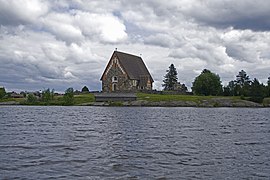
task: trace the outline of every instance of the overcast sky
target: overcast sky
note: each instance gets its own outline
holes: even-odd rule
[[[190,88],[194,79],[205,68],[219,74],[224,85],[233,80],[240,70],[244,69],[251,78],[257,78],[265,84],[270,74],[270,0],[264,0],[139,0],[57,0],[53,1],[47,0],[0,0],[0,86],[4,86],[8,91],[35,90],[42,90],[49,87],[62,92],[69,87],[80,90],[86,84],[90,90],[101,90],[100,78],[115,48],[121,51],[137,55],[142,54],[143,59],[154,79],[154,88],[161,89],[162,80],[170,64],[173,63],[177,69],[179,82],[186,84]]]

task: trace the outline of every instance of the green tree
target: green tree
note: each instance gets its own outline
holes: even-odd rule
[[[5,88],[4,87],[0,87],[0,99],[2,99],[6,94]]]
[[[51,92],[49,88],[44,90],[43,89],[41,96],[41,101],[46,103],[47,104],[52,100],[54,99],[54,89],[51,90]]]
[[[38,99],[37,98],[34,94],[30,93],[32,94],[28,94],[27,97],[27,102],[31,104],[32,104],[36,103]]]
[[[84,86],[81,91],[83,93],[88,93],[89,91],[88,87],[86,86]]]
[[[185,84],[182,84],[181,86],[181,90],[184,94],[185,93],[189,90],[188,89]]]
[[[64,101],[64,105],[73,105],[74,103],[74,89],[72,88],[68,88],[65,92],[64,96],[63,97]]]
[[[264,86],[265,85],[261,84],[260,83],[255,77],[251,84],[250,90],[252,91],[250,91],[251,101],[252,101],[260,103],[262,103],[263,100],[265,95],[264,94]]]
[[[164,87],[164,90],[174,90],[174,88],[177,83],[178,78],[177,77],[177,72],[175,66],[174,68],[174,64],[171,64],[169,67],[169,69],[165,71],[167,72],[165,76],[164,77],[164,78],[162,86]]]
[[[250,93],[250,89],[251,81],[249,77],[245,71],[243,70],[242,69],[236,77],[236,81],[235,79],[236,87],[235,86],[236,91],[236,94],[242,96],[248,96]]]
[[[219,95],[222,93],[222,87],[219,75],[215,74],[210,71],[206,69],[204,69],[200,75],[195,78],[192,89],[193,93],[197,95],[203,95],[207,96],[212,95],[214,96]]]
[[[224,95],[227,96],[235,96],[236,94],[236,85],[235,81],[230,81],[226,87],[224,87]]]

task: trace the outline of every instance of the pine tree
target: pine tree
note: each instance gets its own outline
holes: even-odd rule
[[[86,93],[90,92],[89,91],[88,87],[86,86],[84,86],[81,91],[81,92]]]
[[[236,77],[236,83],[242,87],[246,84],[250,85],[251,81],[249,77],[245,71],[243,70],[242,69]]]
[[[168,67],[170,68],[166,71],[167,73],[164,77],[163,83],[162,85],[164,88],[164,90],[174,90],[175,84],[177,84],[177,80],[178,80],[177,76],[177,72],[175,66],[174,68],[174,64],[172,64]]]
[[[243,70],[242,69],[236,77],[235,84],[236,82],[236,93],[237,95],[248,96],[250,91],[251,80],[250,79],[246,72]]]
[[[260,103],[262,103],[264,96],[264,85],[262,84],[260,84],[259,80],[255,78],[254,79],[251,83],[251,89],[250,87],[251,91],[250,90],[251,101],[252,101]]]

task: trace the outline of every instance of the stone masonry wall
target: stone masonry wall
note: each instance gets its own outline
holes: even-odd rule
[[[123,73],[123,70],[117,64],[112,61],[113,64],[112,64],[110,68],[106,74],[103,78],[102,83],[102,91],[105,92],[111,92],[113,91],[113,84],[115,84],[115,88],[117,89],[114,89],[115,92],[132,91],[137,89],[137,87],[136,86],[132,86],[132,82],[128,77],[126,73]],[[115,82],[115,83],[112,81],[113,77],[117,77],[118,81],[119,82]]]

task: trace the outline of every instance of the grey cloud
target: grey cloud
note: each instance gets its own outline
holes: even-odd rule
[[[174,46],[177,42],[178,41],[171,36],[166,34],[157,34],[155,35],[151,35],[145,38],[144,43],[145,41],[145,44],[155,45],[163,47],[170,47]]]
[[[221,28],[227,27],[231,26],[238,29],[249,29],[257,31],[263,31],[270,30],[270,13],[269,15],[270,9],[270,1],[264,0],[252,1],[254,0],[238,0],[236,1],[232,0],[224,1],[208,0],[200,1],[193,4],[195,5],[189,8],[190,9],[185,9],[183,13],[184,13],[190,17],[194,18],[198,23],[205,24]]]
[[[70,86],[79,89],[85,84],[92,90],[100,90],[100,77],[113,51],[117,46],[119,50],[137,55],[142,54],[144,60],[155,80],[155,88],[161,89],[161,85],[164,74],[170,64],[174,63],[178,71],[179,80],[190,87],[195,77],[205,68],[219,74],[225,83],[235,77],[239,70],[244,69],[252,76],[260,78],[267,77],[270,66],[270,57],[269,50],[270,46],[269,17],[269,2],[261,0],[255,1],[247,0],[231,1],[233,0],[222,1],[208,0],[204,1],[192,0],[173,0],[169,1],[157,0],[146,0],[130,1],[126,0],[112,1],[107,0],[103,1],[95,0],[91,1],[63,0],[56,1],[36,0],[26,1],[37,8],[37,12],[29,6],[26,12],[16,10],[16,6],[24,7],[23,0],[12,0],[8,1],[0,0],[0,62],[5,65],[0,67],[0,84],[15,89],[40,89],[48,87],[63,91]]]
[[[40,17],[46,14],[48,10],[48,4],[45,2],[40,1],[36,0],[30,0],[26,1],[22,0],[7,0],[9,1],[4,0],[0,0],[0,24],[3,25],[16,25],[33,23]]]
[[[251,53],[249,49],[244,47],[245,46],[240,45],[236,45],[230,44],[230,45],[226,47],[226,52],[228,55],[229,56],[238,60],[242,61],[253,62],[253,61],[258,59],[256,52],[251,51]]]

